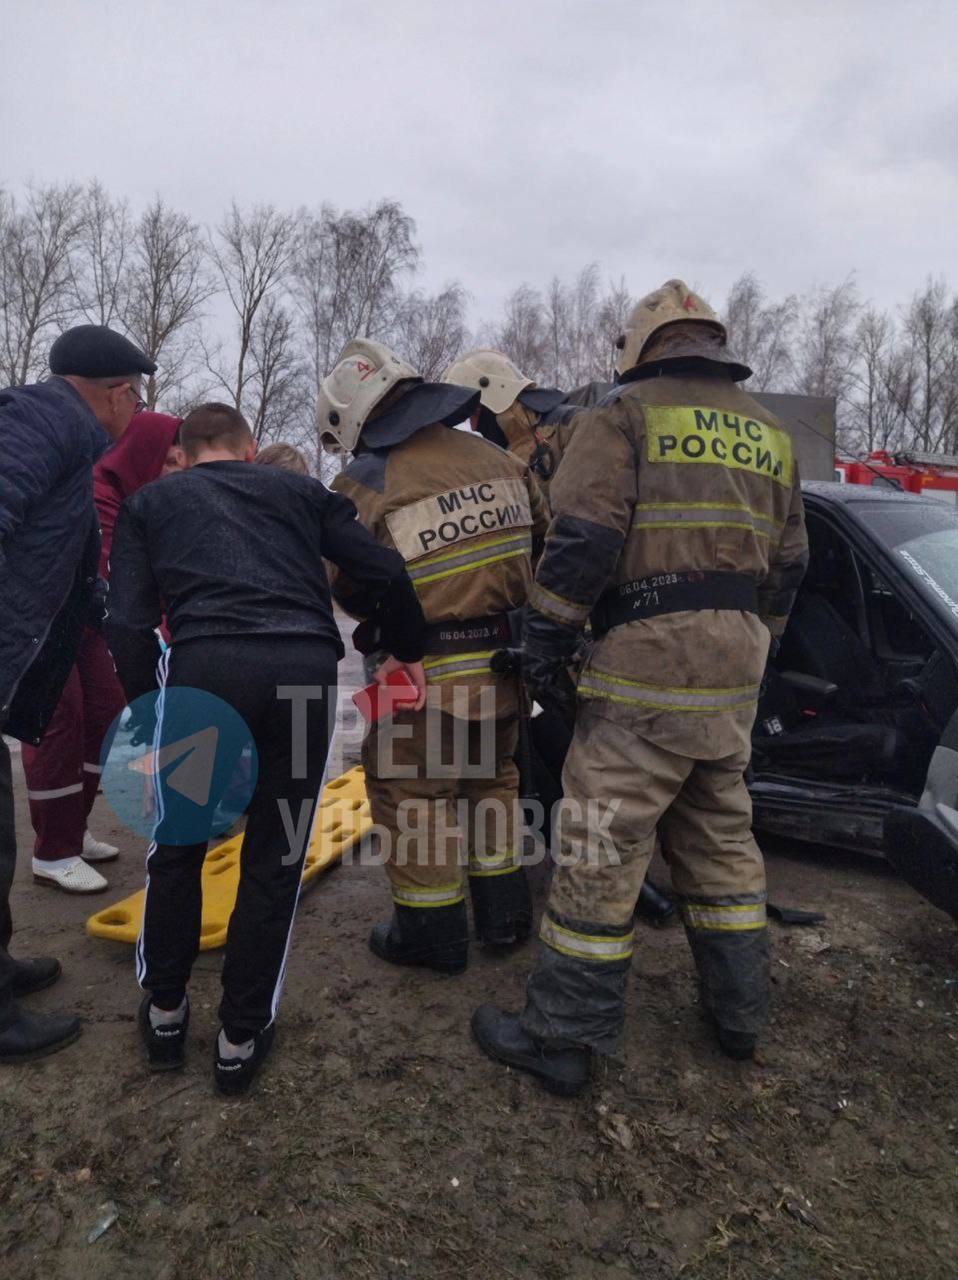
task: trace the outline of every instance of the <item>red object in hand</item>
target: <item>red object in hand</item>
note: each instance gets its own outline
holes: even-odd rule
[[[365,719],[371,723],[391,714],[407,704],[415,703],[419,695],[415,684],[405,670],[397,670],[387,676],[385,684],[373,682],[351,696],[353,701]]]

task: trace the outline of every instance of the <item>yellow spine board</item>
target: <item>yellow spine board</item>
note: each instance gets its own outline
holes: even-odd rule
[[[358,842],[372,824],[362,767],[357,767],[329,782],[323,790],[304,864],[303,883],[312,881],[324,870],[341,859],[346,850]],[[209,848],[201,874],[203,901],[200,950],[214,949],[225,945],[229,920],[235,903],[239,878],[240,854],[243,836],[239,835]],[[142,890],[88,917],[86,931],[93,936],[131,944],[136,942],[142,922],[144,894]]]

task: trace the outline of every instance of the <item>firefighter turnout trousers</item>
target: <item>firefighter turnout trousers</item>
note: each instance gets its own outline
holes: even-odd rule
[[[518,815],[518,773],[514,760],[519,733],[515,714],[499,719],[469,720],[428,706],[419,712],[404,712],[373,724],[362,748],[367,790],[374,821],[380,828],[398,927],[405,943],[429,954],[461,945],[468,936],[463,879],[466,870],[477,935],[484,941],[527,937],[531,926],[531,900],[519,843],[521,827]]]
[[[540,930],[541,949],[536,970],[530,979],[522,1022],[529,1033],[545,1042],[584,1045],[606,1054],[615,1050],[623,1027],[625,995],[634,942],[633,913],[658,830],[700,979],[704,1004],[721,1028],[755,1034],[764,1024],[767,1008],[768,969],[764,865],[751,831],[751,803],[744,779],[749,753],[746,746],[723,758],[699,760],[671,752],[590,705],[580,707],[573,742],[565,765],[559,860]]]

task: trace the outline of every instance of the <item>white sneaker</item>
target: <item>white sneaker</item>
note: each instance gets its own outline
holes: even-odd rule
[[[87,830],[83,836],[82,857],[88,862],[106,862],[116,859],[120,853],[119,848],[106,842],[98,840]]]
[[[77,893],[94,893],[104,890],[108,887],[108,882],[100,873],[89,866],[80,856],[50,862],[36,859],[32,859],[34,881],[52,884],[68,892]]]

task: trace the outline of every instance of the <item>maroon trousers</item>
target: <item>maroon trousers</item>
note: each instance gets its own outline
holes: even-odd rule
[[[23,744],[22,755],[31,820],[35,833],[34,857],[49,861],[80,855],[88,816],[98,790],[100,770],[100,750],[109,726],[126,704],[105,640],[100,634],[86,629],[61,698],[39,747]]]

